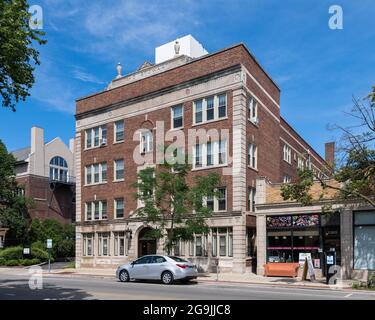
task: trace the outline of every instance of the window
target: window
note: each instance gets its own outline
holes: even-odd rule
[[[143,153],[152,152],[153,148],[153,138],[152,131],[150,130],[148,130],[141,133],[141,137],[140,152]]]
[[[285,144],[283,148],[283,160],[289,163],[290,165],[291,161],[291,147],[289,145]]]
[[[195,112],[195,123],[201,123],[203,120],[203,115],[202,100],[198,100],[194,102]]]
[[[375,270],[375,211],[358,211],[354,213],[354,269],[362,269]]]
[[[67,163],[65,159],[59,156],[56,156],[51,159],[49,169],[50,167],[50,179],[55,181],[68,182],[68,167]]]
[[[86,149],[94,147],[97,147],[102,146],[107,144],[107,132],[106,125],[101,125],[103,126],[100,126],[89,129],[86,130]]]
[[[107,233],[98,233],[98,244],[99,250],[98,255],[101,256],[108,256],[110,251],[109,252],[110,248],[109,246],[110,244],[110,234],[106,232]]]
[[[258,108],[257,107],[258,103],[257,102],[253,97],[249,97],[248,101],[248,105],[249,119],[251,122],[256,123],[258,122],[257,111]]]
[[[114,237],[114,255],[117,256],[124,256],[128,253],[126,252],[125,251],[125,232],[115,232],[113,233]]]
[[[297,163],[297,167],[298,169],[303,170],[305,165],[304,160],[301,156],[298,156]]]
[[[206,101],[207,105],[206,112],[206,120],[209,121],[214,119],[214,97],[208,97]]]
[[[115,206],[115,217],[118,218],[123,218],[124,216],[124,202],[123,198],[119,198],[114,200]]]
[[[105,201],[93,201],[91,202],[86,202],[85,207],[85,211],[86,221],[99,220],[105,220],[108,218],[107,213],[107,202]]]
[[[289,183],[291,182],[291,177],[289,175],[285,174],[283,177],[283,183],[286,183],[284,184]]]
[[[223,94],[218,96],[219,102],[218,111],[219,109],[218,116],[220,118],[226,117],[226,108],[227,110],[226,104],[227,106],[226,99],[226,94]]]
[[[199,168],[212,166],[223,165],[227,164],[227,147],[226,140],[220,140],[212,142],[210,141],[205,144],[196,144],[193,150],[193,156],[194,160],[193,164],[193,168]]]
[[[86,233],[84,234],[83,235],[83,256],[93,256],[94,254],[94,234],[92,233]]]
[[[205,202],[206,207],[210,209],[215,212],[221,211],[225,211],[227,210],[226,203],[227,205],[226,192],[226,187],[222,187],[217,189],[216,196],[208,195]]]
[[[207,145],[207,166],[209,166],[213,165],[213,152],[212,148],[213,146],[211,142],[208,142]]]
[[[217,198],[218,204],[218,211],[225,211],[226,209],[226,188],[219,188],[218,191],[218,200]]]
[[[181,105],[173,107],[172,108],[172,129],[184,127],[183,126],[183,106]]]
[[[202,146],[198,144],[196,144],[195,149],[195,159],[194,163],[196,168],[202,167]]]
[[[123,159],[119,159],[114,161],[114,180],[116,181],[123,180],[124,178],[124,161]]]
[[[212,241],[212,256],[226,256],[230,257],[233,256],[233,235],[232,228],[230,227],[221,227],[219,228],[213,228],[211,229]]]
[[[107,182],[107,166],[106,161],[102,163],[94,164],[86,166],[85,169],[86,175],[85,173],[86,179],[86,185],[101,183],[103,183]]]
[[[197,256],[201,256],[203,255],[202,248],[202,236],[196,236],[196,242],[195,240],[196,246],[195,255]]]
[[[256,169],[257,169],[257,147],[254,143],[250,143],[248,147],[248,164],[251,168]]]
[[[190,256],[194,256],[194,241],[189,241],[189,254]]]
[[[114,126],[115,136],[114,134],[115,140],[113,141],[118,142],[124,141],[124,121],[122,120],[120,121],[115,122]]]
[[[248,187],[248,210],[251,212],[255,212],[255,202],[256,192],[256,188],[252,187]]]

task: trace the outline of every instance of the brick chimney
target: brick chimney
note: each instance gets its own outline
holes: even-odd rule
[[[326,162],[332,165],[334,163],[335,157],[334,152],[335,154],[335,142],[329,142],[325,143],[325,158]]]

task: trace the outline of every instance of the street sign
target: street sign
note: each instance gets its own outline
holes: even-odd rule
[[[50,249],[52,248],[52,239],[47,239],[47,248]]]

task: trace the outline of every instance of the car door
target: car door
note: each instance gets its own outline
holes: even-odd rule
[[[152,256],[150,267],[149,272],[150,270],[150,279],[156,280],[160,280],[161,278],[161,274],[165,269],[167,262],[165,258],[161,256]]]
[[[129,272],[130,278],[137,279],[148,279],[149,272],[149,268],[150,256],[144,256],[135,261],[129,269]]]

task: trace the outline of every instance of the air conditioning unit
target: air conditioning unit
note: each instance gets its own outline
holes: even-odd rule
[[[101,146],[105,146],[107,143],[107,139],[106,138],[102,138],[101,140],[100,138],[100,144]]]

